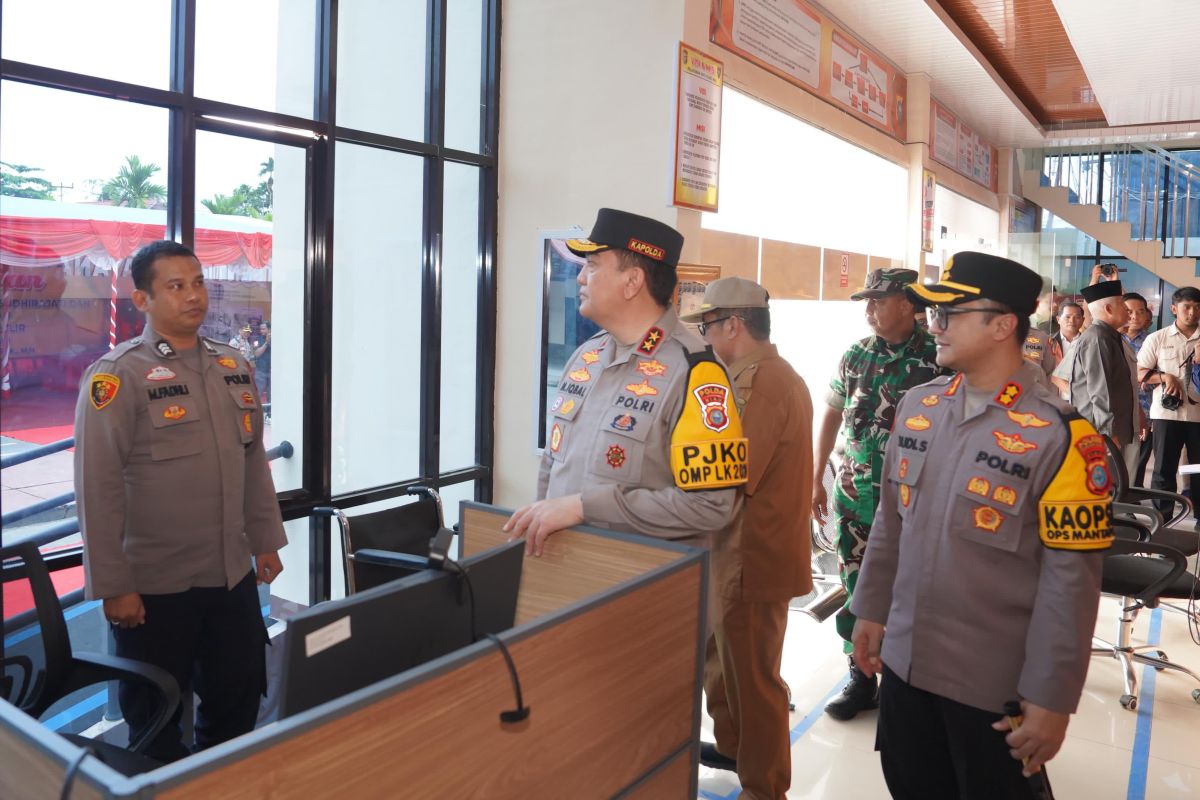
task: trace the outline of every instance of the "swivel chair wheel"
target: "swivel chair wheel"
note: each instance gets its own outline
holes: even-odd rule
[[[1120,697],[1120,702],[1122,706],[1131,711],[1136,711],[1138,703],[1137,697],[1132,695],[1125,694]]]
[[[1168,654],[1161,650],[1157,650],[1156,653],[1159,660],[1165,662],[1169,662]],[[1155,666],[1155,670],[1158,672],[1164,671],[1166,667],[1162,666]]]
[[[1200,689],[1192,690],[1191,696],[1195,702],[1200,703]]]

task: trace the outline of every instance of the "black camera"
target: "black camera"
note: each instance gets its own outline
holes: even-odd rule
[[[1118,275],[1118,267],[1112,263],[1101,263],[1099,267],[1101,274],[1110,279],[1115,279]]]
[[[1161,397],[1161,405],[1165,410],[1172,411],[1176,410],[1183,405],[1183,399],[1176,395],[1168,394],[1164,391]]]

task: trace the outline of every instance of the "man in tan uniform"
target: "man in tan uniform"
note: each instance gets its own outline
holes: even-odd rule
[[[858,619],[853,633],[854,659],[867,675],[882,671],[877,739],[885,778],[894,798],[1034,798],[1021,772],[1031,774],[1058,752],[1085,682],[1097,610],[1104,550],[1111,545],[1111,486],[1102,436],[1038,379],[1039,367],[1023,360],[1021,350],[1041,283],[1037,274],[1011,260],[965,251],[948,261],[940,284],[914,284],[907,290],[927,305],[939,365],[960,371],[910,390],[899,407],[884,461],[884,482],[852,608]],[[1025,724],[1012,733],[1002,716],[1009,701],[1019,701]]]
[[[751,281],[731,276],[708,285],[701,308],[683,320],[700,322],[701,335],[729,366],[752,456],[741,519],[730,536],[714,544],[712,558],[717,615],[706,652],[705,683],[708,711],[713,720],[716,744],[701,744],[701,760],[705,765],[737,771],[743,796],[760,800],[783,800],[792,780],[787,691],[780,669],[790,599],[811,591],[811,549],[808,522],[811,506],[809,493],[798,489],[812,485],[812,402],[806,385],[769,340],[771,320],[766,289]]]
[[[84,546],[85,587],[88,598],[102,599],[105,616],[114,626],[117,654],[159,666],[172,674],[185,694],[194,687],[201,700],[195,727],[195,749],[203,749],[253,729],[265,680],[265,633],[255,582],[272,582],[283,568],[276,551],[287,543],[262,440],[263,417],[248,364],[235,348],[197,336],[209,305],[201,265],[188,248],[164,240],[143,247],[132,259],[133,302],[148,318],[141,337],[122,343],[90,367],[83,377],[75,421],[75,481]],[[118,699],[133,736],[150,723],[154,691],[138,684],[121,683]],[[171,724],[153,742],[147,754],[166,762],[185,756],[178,709]]]
[[[701,340],[681,323],[671,305],[683,236],[657,220],[621,211],[601,208],[589,239],[567,241],[571,251],[588,258],[578,277],[581,313],[605,329],[582,345],[570,359],[551,407],[550,430],[539,476],[537,501],[516,511],[504,528],[515,537],[526,536],[528,554],[541,556],[547,536],[580,523],[709,546],[715,534],[725,530],[738,511],[737,487],[747,480],[747,449],[733,393],[724,369]]]

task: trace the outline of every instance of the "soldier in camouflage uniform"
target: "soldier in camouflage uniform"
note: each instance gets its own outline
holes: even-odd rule
[[[851,652],[850,640],[855,620],[849,609],[878,500],[884,453],[897,407],[906,391],[947,372],[937,365],[933,335],[913,322],[914,307],[903,288],[917,280],[916,271],[889,267],[871,272],[863,290],[851,296],[855,300],[866,300],[866,319],[875,334],[852,345],[841,359],[826,398],[826,406],[814,452],[814,465],[824,465],[830,456],[840,427],[844,434],[844,453],[833,491],[832,508],[836,525],[840,578],[848,593],[845,606],[834,620],[846,654]],[[827,713],[838,719],[851,719],[860,711],[877,707],[876,678],[867,678],[850,660],[850,680],[842,694],[826,706]],[[823,525],[829,502],[817,468],[813,489],[813,516]]]

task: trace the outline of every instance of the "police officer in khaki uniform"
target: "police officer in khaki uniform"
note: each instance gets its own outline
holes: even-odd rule
[[[895,798],[1014,798],[1035,796],[1025,778],[1057,753],[1083,688],[1098,605],[1103,550],[1111,544],[1110,480],[1102,436],[1037,379],[1038,367],[1023,361],[1021,351],[1041,281],[1035,273],[1010,260],[968,251],[952,257],[939,284],[912,286],[908,291],[926,304],[940,364],[959,371],[909,391],[899,408],[884,462],[884,483],[852,609],[858,618],[853,636],[854,656],[863,672],[882,672],[877,743],[889,789]],[[1025,723],[1014,732],[1001,717],[1006,702],[1020,700]]]
[[[706,651],[705,693],[717,743],[701,743],[701,764],[737,771],[744,799],[783,800],[792,780],[787,687],[779,674],[790,599],[811,592],[810,495],[796,488],[811,486],[813,469],[812,442],[813,404],[806,384],[770,342],[771,317],[767,290],[753,281],[731,276],[708,284],[700,309],[682,319],[699,322],[702,336],[729,366],[752,456],[741,519],[728,536],[714,543],[711,561],[718,610]]]
[[[549,437],[539,473],[538,500],[516,511],[504,528],[515,537],[526,536],[528,553],[541,556],[547,536],[580,523],[708,546],[714,535],[727,529],[738,509],[737,488],[747,479],[747,449],[734,396],[725,371],[707,346],[680,322],[671,305],[683,236],[657,220],[622,211],[601,208],[589,239],[567,241],[571,251],[588,259],[578,277],[581,313],[605,329],[582,345],[569,360],[551,408]]]
[[[75,484],[84,546],[86,596],[103,600],[104,614],[114,627],[117,654],[156,665],[171,673],[185,693],[194,688],[200,699],[195,729],[195,748],[203,749],[253,729],[265,684],[265,633],[255,582],[272,582],[283,568],[276,551],[287,543],[263,445],[263,417],[248,364],[235,348],[198,337],[209,303],[200,264],[188,247],[162,240],[143,247],[132,259],[133,302],[148,318],[142,336],[119,345],[85,371],[76,412]],[[121,708],[134,736],[151,721],[154,691],[136,683],[120,684]],[[147,754],[166,762],[186,755],[177,710],[172,723],[153,742]]]

